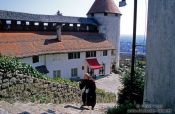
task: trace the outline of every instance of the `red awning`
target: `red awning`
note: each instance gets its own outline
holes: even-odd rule
[[[87,59],[87,63],[88,63],[91,69],[98,69],[102,68],[102,65],[99,64],[97,60],[98,59]]]

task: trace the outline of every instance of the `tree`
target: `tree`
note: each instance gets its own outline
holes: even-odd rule
[[[141,61],[137,62],[135,66],[135,74],[132,81],[132,88],[135,88],[131,90],[130,84],[131,84],[130,65],[130,61],[125,61],[124,63],[120,65],[120,69],[119,70],[121,74],[121,83],[123,84],[123,88],[120,89],[118,95],[118,102],[117,106],[108,110],[107,114],[127,114],[127,110],[130,109],[136,108],[137,103],[138,104],[142,104],[143,100],[144,86],[145,68],[145,62]]]

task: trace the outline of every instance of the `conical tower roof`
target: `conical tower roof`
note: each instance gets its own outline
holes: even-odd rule
[[[117,13],[121,14],[121,13],[113,0],[95,0],[95,1],[91,7],[87,14],[98,13],[116,13],[117,15]]]

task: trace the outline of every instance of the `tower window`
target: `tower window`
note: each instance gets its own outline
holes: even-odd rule
[[[93,17],[94,15],[94,13],[89,14]]]
[[[115,14],[115,16],[119,16],[119,14]]]

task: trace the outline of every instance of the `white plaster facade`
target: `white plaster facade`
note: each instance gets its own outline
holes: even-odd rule
[[[119,60],[120,44],[119,40],[120,36],[120,22],[121,14],[107,13],[106,17],[104,14],[105,13],[94,13],[94,15],[93,16],[89,15],[87,16],[93,18],[98,21],[99,25],[100,23],[98,30],[99,28],[99,33],[101,33],[108,39],[106,40],[112,41],[113,45],[115,45],[116,51],[116,68],[120,67],[119,66]]]
[[[78,70],[78,77],[83,78],[85,72],[87,72],[87,67],[88,65],[86,59],[95,58],[98,60],[99,64],[105,64],[105,74],[103,75],[107,75],[110,74],[111,68],[112,63],[115,56],[111,55],[111,51],[113,50],[107,50],[108,53],[107,56],[103,56],[103,51],[96,51],[96,57],[94,57],[86,58],[86,52],[80,52],[80,58],[74,59],[68,59],[68,53],[53,54],[41,55],[39,57],[39,62],[37,63],[33,63],[33,61],[32,57],[28,57],[24,58],[21,59],[23,63],[29,64],[35,67],[39,66],[44,65],[46,66],[49,72],[47,75],[52,78],[53,76],[53,71],[58,70],[62,71],[61,72],[61,77],[63,78],[70,79],[71,77],[71,69],[73,68],[77,68]],[[97,70],[94,70],[94,73],[97,77],[99,74],[99,69],[95,69]],[[81,68],[84,66],[84,69]]]
[[[163,109],[168,108],[173,109],[173,114],[175,114],[175,50],[174,52],[175,46],[175,9],[174,11],[175,5],[175,0],[149,0],[148,9],[148,17],[147,38],[147,53],[146,57],[147,61],[147,66],[145,82],[144,95],[144,103],[150,105],[157,105],[162,107]]]

